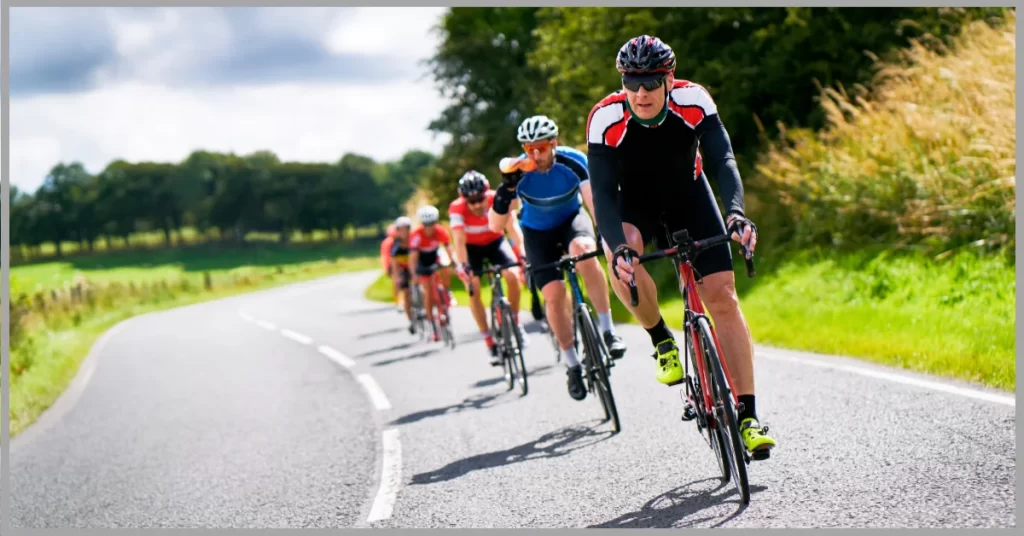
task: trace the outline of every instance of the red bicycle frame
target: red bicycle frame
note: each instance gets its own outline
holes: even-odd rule
[[[692,312],[694,316],[707,316],[703,303],[698,293],[696,280],[693,274],[693,268],[689,261],[678,263],[679,272],[684,290],[684,308]],[[698,357],[694,360],[697,364],[699,382],[704,400],[705,410],[708,415],[714,415],[710,410],[713,406],[710,389],[711,384],[704,359]],[[738,405],[738,400],[733,379],[728,367],[717,336],[717,332],[712,325],[711,330],[713,342],[720,357],[722,367],[730,386],[730,390],[734,403]],[[696,325],[688,319],[691,341],[698,356],[702,356],[702,347]]]
[[[427,281],[430,285],[430,291],[433,297],[433,306],[436,308],[439,318],[435,318],[439,326],[443,326],[447,324],[447,318],[449,299],[442,299],[441,292],[440,278],[438,274],[440,267],[427,276],[421,276],[421,281]],[[441,324],[441,318],[444,318],[444,324]]]
[[[698,355],[703,354],[698,330],[692,319],[701,316],[708,317],[699,293],[692,265],[692,258],[701,250],[721,244],[730,242],[729,234],[720,235],[703,240],[691,241],[685,229],[672,234],[672,239],[686,249],[680,261],[680,245],[648,254],[639,256],[639,263],[665,257],[673,257],[677,266],[684,303],[685,320],[689,327],[691,340]],[[713,415],[710,410],[713,406],[710,389],[709,373],[703,359],[697,358],[698,379],[703,396],[706,413]],[[738,396],[734,387],[734,382],[714,327],[710,326],[711,336],[721,362],[722,369],[729,384],[732,399],[735,405],[739,406]],[[630,282],[631,304],[637,307],[638,297],[635,282]],[[753,278],[754,272],[753,261],[744,256],[748,276]]]

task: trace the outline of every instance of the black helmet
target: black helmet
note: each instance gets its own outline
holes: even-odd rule
[[[676,65],[675,55],[671,48],[657,37],[646,35],[641,35],[626,42],[619,50],[616,60],[616,66],[619,72],[625,75],[647,75],[674,72]]]
[[[467,197],[482,194],[487,191],[489,187],[489,183],[484,175],[474,170],[469,170],[460,179],[458,185],[458,190],[460,194]]]

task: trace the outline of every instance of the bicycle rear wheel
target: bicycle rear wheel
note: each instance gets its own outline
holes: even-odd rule
[[[731,475],[744,505],[749,504],[750,494],[746,464],[746,453],[738,427],[738,409],[733,399],[731,386],[727,381],[714,340],[708,320],[704,317],[698,317],[696,323],[702,349],[710,372],[712,387],[712,397],[715,403],[715,418],[717,429],[721,431],[720,438],[727,441],[722,450],[727,454]]]
[[[621,426],[606,366],[608,356],[608,352],[603,342],[599,337],[593,317],[585,306],[580,309],[581,322],[579,322],[588,370],[588,374],[598,395],[605,413],[605,421],[611,419],[614,432],[621,432]]]
[[[528,389],[527,374],[523,356],[521,335],[517,325],[514,321],[510,307],[503,302],[500,308],[502,315],[502,325],[505,335],[506,347],[508,354],[507,358],[512,372],[518,383],[521,396],[526,396]]]

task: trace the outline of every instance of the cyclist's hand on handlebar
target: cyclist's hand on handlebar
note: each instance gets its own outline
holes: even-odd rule
[[[627,284],[632,280],[634,276],[635,268],[639,262],[637,252],[625,244],[617,247],[614,252],[613,258],[614,262],[613,267],[613,273],[620,282]],[[631,258],[631,262],[626,261],[625,256],[628,252]]]
[[[727,227],[733,240],[744,246],[748,258],[752,255],[755,249],[757,241],[757,227],[750,219],[738,214],[734,213],[729,215]]]

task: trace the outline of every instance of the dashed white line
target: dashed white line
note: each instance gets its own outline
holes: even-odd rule
[[[248,322],[255,322],[255,319],[246,312],[243,310],[239,310],[238,313],[240,317],[244,320]]]
[[[308,345],[312,343],[312,338],[310,337],[294,331],[282,328],[280,331],[281,334],[286,337],[302,344]]]
[[[378,410],[386,410],[392,408],[383,391],[373,378],[368,374],[359,374],[357,379],[363,386]]]
[[[266,321],[260,320],[256,320],[255,323],[261,327],[272,331],[276,331],[277,330],[277,326],[272,323]]]
[[[397,496],[398,490],[401,484],[401,447],[398,435],[398,429],[392,428],[383,431],[383,463],[380,486],[367,520],[370,523],[386,519],[392,515]]]
[[[321,345],[317,348],[321,353],[337,363],[347,368],[351,368],[355,366],[356,363],[350,358],[330,347]]]
[[[836,363],[828,363],[816,360],[783,355],[771,352],[759,351],[758,355],[781,361],[786,361],[823,368],[830,368],[861,375],[943,392],[1016,407],[1014,397],[959,387],[947,384],[919,379],[907,376],[875,370]]]

